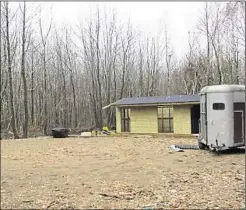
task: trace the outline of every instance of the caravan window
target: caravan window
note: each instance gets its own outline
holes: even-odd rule
[[[213,103],[213,109],[216,110],[224,110],[225,108],[225,104],[223,103]]]

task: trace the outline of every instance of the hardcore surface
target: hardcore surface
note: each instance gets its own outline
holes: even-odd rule
[[[218,156],[207,151],[195,150],[186,150],[182,152],[171,151],[168,146],[172,144],[195,144],[196,139],[164,137],[136,136],[127,137],[112,137],[72,138],[61,139],[45,138],[1,141],[1,209],[10,208],[20,209],[35,208],[65,209],[80,208],[179,208],[183,209],[192,208],[198,209],[205,208],[239,209],[244,207],[245,192],[244,181],[244,153],[223,154]]]

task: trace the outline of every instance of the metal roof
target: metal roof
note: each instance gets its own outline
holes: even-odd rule
[[[174,95],[176,96],[171,96],[165,97],[161,96],[143,97],[136,97],[124,98],[113,103],[112,105],[141,105],[156,104],[175,103],[182,103],[195,102],[199,102],[200,100],[200,99],[199,95]]]
[[[235,85],[231,84],[233,85],[219,85],[207,86],[201,89],[200,94],[208,93],[212,93],[213,91],[213,93],[217,92],[218,94],[218,92],[222,93],[237,92],[244,92],[245,90],[245,85]]]

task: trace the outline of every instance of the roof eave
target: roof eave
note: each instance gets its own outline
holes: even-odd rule
[[[200,104],[200,101],[194,101],[190,102],[174,102],[160,103],[144,104],[145,103],[137,104],[114,104],[114,106],[123,107],[129,106],[133,107],[140,106],[160,106],[164,105],[162,106],[169,105],[183,105],[196,104]]]
[[[112,104],[107,105],[101,108],[104,109],[110,108],[110,107],[115,105],[115,103],[110,103]]]

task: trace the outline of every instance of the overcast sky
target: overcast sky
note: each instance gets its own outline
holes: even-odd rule
[[[183,56],[187,49],[188,31],[193,31],[200,16],[205,3],[203,2],[99,2],[41,2],[32,2],[31,5],[41,5],[43,12],[43,16],[46,20],[50,19],[49,17],[51,5],[52,5],[52,11],[53,21],[58,29],[60,27],[65,23],[70,24],[75,27],[78,22],[79,17],[86,18],[84,17],[89,17],[91,11],[93,11],[98,5],[103,8],[116,9],[118,19],[122,22],[126,21],[130,18],[134,26],[141,30],[144,33],[152,33],[154,34],[167,23],[168,31],[170,35],[175,53],[178,57]]]
[[[135,26],[141,29],[142,31],[147,33],[152,32],[157,32],[161,25],[167,24],[171,37],[174,47],[175,52],[178,57],[183,55],[186,48],[187,48],[188,32],[190,30],[192,31],[197,23],[200,14],[204,5],[204,2],[99,2],[101,3],[93,2],[53,2],[53,14],[55,22],[59,25],[63,25],[63,22],[74,24],[77,22],[79,16],[85,17],[90,14],[90,11],[98,5],[108,8],[115,8],[118,14],[118,19],[125,21],[130,17]]]

